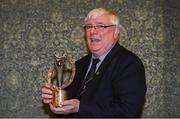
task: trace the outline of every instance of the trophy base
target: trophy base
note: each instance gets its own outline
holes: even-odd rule
[[[57,107],[61,107],[62,106],[61,103],[62,102],[66,99],[67,99],[67,92],[65,90],[58,88],[54,88],[53,93],[53,101],[52,102],[53,106]]]

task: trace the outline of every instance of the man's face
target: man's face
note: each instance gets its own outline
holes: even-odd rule
[[[112,24],[110,20],[111,15],[105,14],[93,19],[88,19],[85,24],[87,25],[85,26],[90,26],[89,28],[87,27],[85,32],[86,34],[86,38],[88,47],[92,54],[96,56],[99,56],[103,54],[111,48],[117,41],[118,34],[120,29],[115,26],[111,26],[109,25],[113,25]],[[102,28],[104,27],[90,27],[92,26],[109,26],[111,27]]]

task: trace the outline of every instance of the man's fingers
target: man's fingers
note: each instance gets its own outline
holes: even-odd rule
[[[52,88],[51,89],[52,85],[47,83],[45,83],[42,88],[41,90],[42,94],[41,94],[43,102],[47,104],[51,103],[52,101],[53,96],[52,93],[53,95]]]
[[[54,112],[56,114],[63,114],[62,109],[59,107],[55,108],[57,107],[55,107],[50,103],[49,105],[52,112]]]
[[[44,103],[48,104],[52,102],[52,100],[44,99],[43,102]]]
[[[69,99],[71,100],[66,100],[61,103],[62,106],[75,105],[80,101],[76,99]]]
[[[52,99],[53,97],[53,95],[46,94],[42,94],[42,98],[45,99]]]
[[[72,105],[73,103],[73,101],[71,100],[65,100],[62,102],[61,103],[62,106]]]
[[[53,93],[52,90],[44,87],[43,89],[42,87],[42,93],[48,94],[52,94]]]
[[[57,114],[67,114],[72,113],[72,111],[75,107],[71,105],[60,107],[55,107],[51,104],[49,104],[51,111],[52,111]]]

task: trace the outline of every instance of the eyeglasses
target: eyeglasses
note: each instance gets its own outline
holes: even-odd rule
[[[90,25],[85,25],[84,28],[85,30],[89,30],[93,28],[94,28],[98,30],[103,30],[109,27],[117,26],[115,25],[94,25],[96,26]]]

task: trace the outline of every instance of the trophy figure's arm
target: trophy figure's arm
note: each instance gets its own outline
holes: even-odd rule
[[[56,72],[55,67],[53,66],[51,66],[48,71],[48,76],[47,81],[50,85],[52,83],[52,79],[55,78]]]

